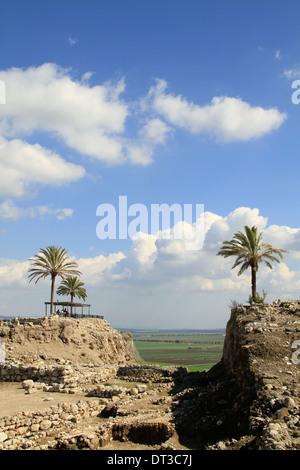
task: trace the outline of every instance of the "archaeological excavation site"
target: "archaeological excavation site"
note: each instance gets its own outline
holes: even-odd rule
[[[277,301],[272,304],[241,306],[232,309],[227,325],[222,359],[206,372],[190,372],[184,367],[144,364],[135,350],[131,334],[114,330],[104,319],[90,318],[62,318],[55,315],[44,318],[2,320],[0,327],[0,342],[5,353],[0,365],[0,450],[150,450],[170,452],[174,451],[215,450],[300,450],[300,401],[299,384],[300,362],[300,301],[283,302]]]

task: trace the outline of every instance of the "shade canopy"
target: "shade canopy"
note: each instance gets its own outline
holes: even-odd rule
[[[84,308],[88,308],[88,312],[90,315],[90,310],[91,304],[86,304],[73,302],[67,301],[59,301],[61,302],[56,301],[58,302],[53,302],[53,306],[55,307],[55,310],[59,307],[65,308],[70,307],[75,307],[75,313],[76,311],[76,307],[80,307],[82,309],[82,313],[83,315],[83,310]],[[49,304],[51,307],[51,302],[45,302],[45,314],[47,317],[47,308]]]

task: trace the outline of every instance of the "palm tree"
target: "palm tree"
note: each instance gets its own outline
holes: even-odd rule
[[[71,316],[73,312],[73,305],[72,305],[74,297],[85,300],[87,296],[86,291],[84,287],[83,288],[84,284],[77,276],[71,277],[73,276],[68,276],[67,278],[63,280],[61,284],[57,290],[57,294],[60,295],[70,295],[71,297]]]
[[[29,259],[33,263],[31,268],[28,270],[29,274],[29,282],[36,278],[35,284],[42,278],[51,277],[51,315],[53,312],[53,303],[55,280],[57,276],[64,278],[69,275],[80,275],[81,273],[76,269],[78,264],[74,261],[68,261],[71,259],[66,255],[69,251],[59,246],[54,246],[53,245],[40,250],[40,253]]]
[[[251,269],[251,282],[252,300],[254,301],[258,298],[256,290],[256,274],[260,263],[264,262],[272,270],[272,262],[277,262],[279,263],[283,253],[287,251],[283,249],[274,248],[273,246],[262,242],[262,232],[258,233],[258,229],[254,226],[251,228],[244,226],[245,234],[241,232],[235,233],[231,241],[224,241],[223,245],[217,255],[221,255],[226,258],[232,256],[236,256],[236,260],[232,268],[233,269],[240,265],[240,269],[237,275],[240,275],[250,267]]]

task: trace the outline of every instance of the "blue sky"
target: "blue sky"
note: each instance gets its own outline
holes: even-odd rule
[[[292,82],[300,78],[300,36],[298,24],[300,5],[298,1],[156,1],[106,0],[96,1],[3,1],[1,5],[0,30],[0,79],[5,85],[5,103],[0,104],[0,314],[21,315],[39,315],[44,313],[44,302],[50,296],[50,283],[28,284],[28,259],[47,245],[62,245],[79,264],[93,312],[103,314],[113,326],[155,328],[224,328],[229,316],[228,305],[232,299],[246,302],[250,289],[250,272],[239,277],[231,269],[232,262],[215,256],[223,240],[230,238],[247,223],[259,226],[265,233],[265,240],[290,252],[273,270],[261,269],[258,288],[267,290],[269,302],[279,298],[297,298],[300,286],[299,171],[299,151],[300,107],[292,103]],[[205,242],[201,250],[187,253],[182,244],[143,236],[133,240],[100,240],[96,234],[96,208],[105,202],[117,207],[120,195],[127,195],[129,205],[139,203],[149,208],[153,204],[204,204]]]

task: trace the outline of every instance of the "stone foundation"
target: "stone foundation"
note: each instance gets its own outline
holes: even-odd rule
[[[33,412],[23,412],[11,417],[5,417],[0,420],[0,449],[29,449],[35,446],[35,442],[43,438],[53,439],[61,431],[67,428],[71,428],[77,423],[84,419],[97,416],[105,406],[95,402],[80,401],[76,403],[65,403],[55,406],[51,406],[48,410]],[[47,444],[46,449],[50,448]]]
[[[170,382],[176,377],[176,373],[180,375],[188,374],[184,368],[151,366],[131,367],[93,367],[49,366],[33,367],[2,365],[0,369],[0,379],[4,381],[21,382],[25,393],[38,393],[38,391],[72,393],[84,393],[86,399],[72,403],[67,403],[51,406],[47,410],[33,412],[23,411],[14,415],[0,419],[0,450],[29,449],[79,449],[83,448],[92,449],[99,449],[111,441],[125,442],[129,440],[134,443],[151,445],[164,443],[173,432],[173,427],[169,422],[162,419],[149,421],[149,413],[144,410],[129,411],[134,400],[146,399],[156,407],[162,398],[157,398],[150,385],[141,382],[155,383],[158,393],[171,386]],[[80,422],[90,418],[98,418],[99,422],[92,433],[73,431]],[[103,383],[110,380],[124,381],[123,386]],[[133,418],[124,422],[124,417],[132,414]],[[167,411],[169,404],[162,402]],[[43,446],[40,441],[48,442]],[[97,386],[88,386],[93,382]],[[107,423],[101,424],[104,418]]]

